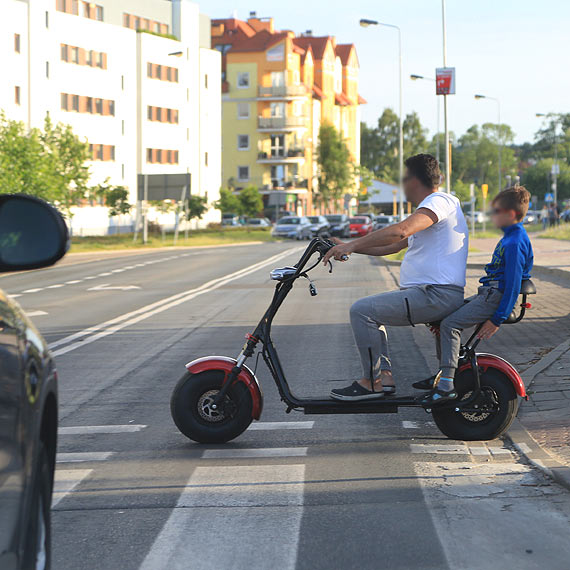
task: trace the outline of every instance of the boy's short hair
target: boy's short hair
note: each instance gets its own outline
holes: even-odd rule
[[[530,194],[524,186],[516,185],[503,190],[496,195],[493,200],[493,205],[499,205],[507,210],[515,210],[517,220],[520,221],[524,218],[529,208]]]
[[[426,153],[421,153],[411,156],[405,160],[405,165],[412,176],[416,177],[424,186],[431,189],[439,187],[441,183],[442,177],[438,162],[434,156]]]

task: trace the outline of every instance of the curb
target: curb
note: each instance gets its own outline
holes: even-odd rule
[[[542,472],[557,483],[570,491],[570,467],[566,466],[555,459],[540,446],[521,423],[519,419],[515,418],[508,431],[505,435],[519,453],[533,466]]]
[[[570,490],[570,467],[559,462],[540,446],[523,425],[520,420],[516,417],[505,435],[521,455],[535,467],[566,489]],[[554,363],[566,352],[570,349],[570,339],[567,339],[530,367],[521,375],[526,389],[530,386],[536,377]],[[519,399],[519,408],[521,403]]]

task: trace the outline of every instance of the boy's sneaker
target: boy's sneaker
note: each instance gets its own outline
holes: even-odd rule
[[[434,385],[434,382],[437,376],[437,374],[426,379],[412,383],[412,387],[421,390],[429,390],[433,389]]]

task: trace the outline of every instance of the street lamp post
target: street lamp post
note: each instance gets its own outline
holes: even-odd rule
[[[443,93],[444,105],[444,120],[445,142],[445,167],[446,189],[447,193],[451,193],[451,165],[450,146],[448,122],[447,97],[447,94]],[[445,0],[442,0],[442,25],[443,47],[443,67],[447,68],[447,53],[446,30],[446,7]]]
[[[403,112],[402,110],[403,106],[402,102],[403,94],[403,77],[401,31],[398,26],[391,24],[384,23],[369,19],[360,19],[360,24],[362,27],[377,26],[382,26],[391,28],[397,30],[398,34],[399,60],[399,197],[399,210],[400,220],[402,220],[404,215],[403,194],[401,186],[403,178]]]
[[[501,191],[502,187],[502,171],[501,162],[502,146],[501,123],[501,108],[499,99],[492,97],[480,94],[473,95],[476,100],[487,99],[496,102],[498,111],[498,137],[499,141],[498,150],[498,191]]]
[[[440,157],[440,100],[438,96],[436,96],[437,108],[437,120],[436,152],[436,159],[439,165]],[[411,74],[410,79],[414,81],[418,80],[422,80],[429,81],[434,83],[436,82],[435,78],[427,77],[415,74]]]
[[[558,164],[558,143],[557,132],[558,122],[554,122],[554,159],[552,171],[552,189],[553,193],[554,203],[557,204],[557,186]],[[550,113],[536,113],[536,116],[545,118],[548,117],[555,117],[560,121],[560,116]]]

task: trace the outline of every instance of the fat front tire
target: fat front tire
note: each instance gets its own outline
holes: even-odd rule
[[[452,439],[465,441],[492,440],[500,436],[509,428],[517,412],[517,395],[510,379],[497,369],[489,368],[481,375],[481,387],[485,397],[493,401],[493,411],[489,413],[478,413],[456,412],[453,405],[439,408],[435,406],[432,411],[433,418],[437,426],[443,434]],[[469,369],[458,374],[455,380],[455,386],[458,393],[458,400],[467,399],[471,393],[474,383],[473,372]]]
[[[25,545],[23,569],[29,570],[49,570],[51,566],[51,504],[53,485],[52,471],[44,443],[40,440],[38,454],[38,463],[33,482],[30,515]]]
[[[171,415],[178,429],[188,438],[199,443],[224,443],[235,438],[245,431],[252,421],[252,410],[253,404],[250,392],[242,382],[234,383],[228,391],[223,409],[219,411],[212,410],[211,402],[222,386],[225,374],[222,370],[211,370],[197,374],[185,373],[176,386],[171,397]]]

